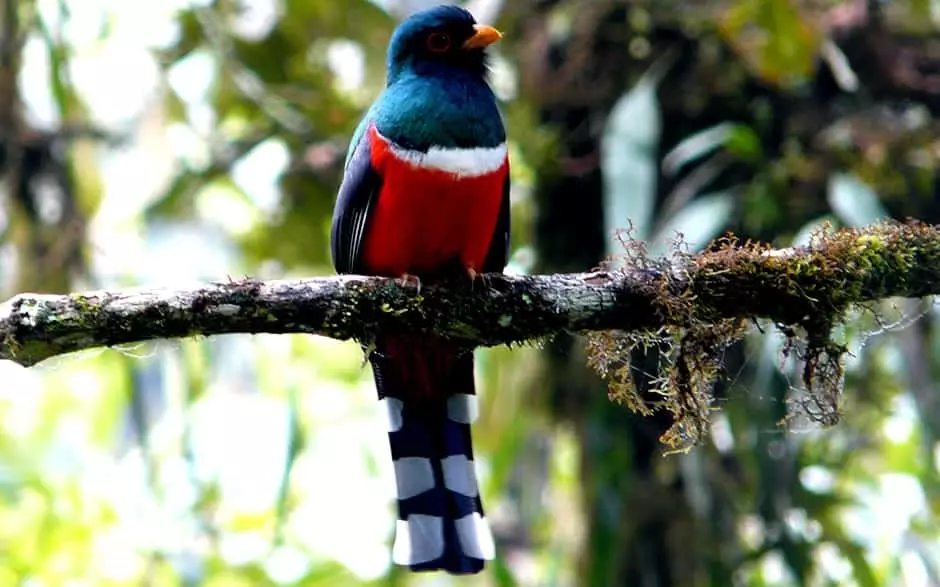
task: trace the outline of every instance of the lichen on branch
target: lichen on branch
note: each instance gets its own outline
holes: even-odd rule
[[[424,282],[420,288],[391,279],[362,276],[338,276],[296,280],[261,281],[246,279],[174,289],[135,289],[54,295],[21,294],[0,305],[0,358],[28,366],[54,356],[83,349],[149,340],[234,333],[304,333],[369,342],[377,332],[428,332],[472,347],[519,343],[564,332],[589,334],[590,363],[610,382],[611,396],[644,413],[659,409],[671,410],[677,423],[663,440],[674,447],[684,447],[700,438],[706,429],[713,385],[721,373],[722,350],[743,336],[750,321],[766,319],[788,333],[791,351],[806,364],[802,376],[818,421],[831,422],[837,419],[844,349],[831,340],[830,333],[852,306],[891,297],[922,297],[940,293],[940,230],[926,224],[885,222],[862,229],[818,232],[807,247],[773,250],[769,246],[723,238],[698,255],[678,251],[667,259],[649,258],[642,243],[624,238],[625,252],[617,266],[580,274],[517,276],[490,274],[472,283],[464,278]],[[642,346],[663,350],[662,370],[653,386],[655,399],[634,391],[629,366],[630,353]]]
[[[712,402],[712,391],[721,374],[721,357],[724,350],[744,336],[749,320],[762,318],[775,324],[787,337],[783,352],[803,362],[801,378],[806,394],[796,405],[804,415],[823,425],[838,423],[844,377],[842,362],[848,349],[832,340],[831,334],[850,308],[890,297],[921,297],[938,293],[940,286],[940,233],[936,227],[914,222],[905,223],[885,222],[862,229],[833,230],[827,225],[815,234],[807,247],[776,250],[758,243],[741,243],[731,235],[715,242],[705,252],[693,255],[676,250],[669,261],[647,257],[644,243],[623,237],[624,258],[614,260],[628,272],[639,266],[663,276],[648,292],[664,316],[663,324],[656,329],[610,330],[591,333],[588,338],[589,363],[608,382],[611,398],[644,415],[663,409],[671,411],[674,423],[661,440],[675,450],[685,450],[707,433]],[[633,353],[653,347],[660,352],[660,371],[641,395],[632,376],[631,359]]]

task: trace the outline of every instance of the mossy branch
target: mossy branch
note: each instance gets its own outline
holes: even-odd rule
[[[23,293],[0,305],[0,357],[28,366],[53,356],[89,348],[149,340],[229,333],[311,333],[335,338],[368,340],[376,330],[432,332],[477,346],[508,344],[569,332],[615,330],[652,332],[662,327],[702,325],[726,319],[768,319],[779,324],[803,327],[835,323],[850,305],[891,297],[921,297],[940,293],[940,229],[928,225],[883,223],[861,230],[846,230],[818,235],[808,247],[776,250],[761,245],[722,240],[707,252],[665,260],[646,258],[639,243],[626,243],[631,250],[625,268],[566,275],[517,276],[489,275],[472,285],[466,280],[449,280],[415,286],[380,277],[338,276],[289,281],[236,280],[178,289],[134,289],[55,295]]]
[[[641,242],[626,240],[623,267],[580,274],[529,276],[489,275],[471,285],[467,279],[424,283],[421,288],[378,277],[350,276],[263,282],[250,279],[199,285],[186,289],[138,289],[58,295],[22,294],[0,305],[0,357],[28,366],[54,356],[78,350],[148,340],[231,333],[310,333],[341,339],[369,340],[377,330],[431,332],[476,346],[511,344],[565,332],[590,333],[591,363],[611,384],[612,394],[642,412],[665,407],[675,412],[680,426],[673,441],[701,436],[695,427],[707,421],[708,394],[720,367],[720,350],[741,336],[748,319],[768,319],[805,342],[800,355],[807,363],[805,381],[810,389],[824,370],[827,378],[842,377],[838,366],[842,350],[830,342],[829,333],[850,306],[890,297],[921,297],[940,293],[940,230],[924,224],[882,223],[862,230],[826,231],[817,235],[808,247],[778,250],[725,238],[701,254],[676,254],[670,260],[648,258]],[[661,375],[659,390],[668,400],[651,403],[632,392],[628,355],[638,345],[660,345],[671,362]]]

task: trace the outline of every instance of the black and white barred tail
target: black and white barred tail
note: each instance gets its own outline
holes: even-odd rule
[[[482,571],[485,560],[491,560],[495,553],[493,538],[483,511],[474,465],[470,426],[478,414],[473,375],[473,356],[471,351],[454,349],[409,337],[409,340],[389,339],[380,342],[370,357],[380,398],[388,412],[388,431],[396,478],[399,516],[393,550],[393,561],[417,571],[444,570],[453,574],[470,574]]]

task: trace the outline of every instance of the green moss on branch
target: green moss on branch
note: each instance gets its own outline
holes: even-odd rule
[[[741,243],[731,237],[715,242],[704,254],[678,254],[669,262],[648,259],[643,244],[624,238],[627,272],[638,266],[656,271],[660,277],[647,287],[663,320],[655,329],[600,331],[589,336],[590,364],[610,382],[611,397],[644,414],[663,408],[675,414],[675,424],[663,437],[664,442],[680,450],[698,441],[707,430],[712,402],[711,392],[719,376],[721,352],[744,335],[748,319],[766,319],[778,325],[788,338],[785,350],[803,361],[802,382],[807,393],[800,406],[803,412],[818,423],[831,424],[838,422],[843,380],[842,362],[846,349],[831,340],[830,334],[851,307],[889,297],[919,297],[936,294],[940,288],[940,233],[936,227],[915,222],[905,223],[884,222],[866,228],[834,231],[827,227],[817,233],[806,247],[778,250],[756,243]],[[639,394],[631,377],[630,356],[640,348],[658,347],[662,354],[661,371],[648,394]]]

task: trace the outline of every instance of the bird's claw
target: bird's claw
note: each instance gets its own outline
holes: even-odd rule
[[[407,273],[403,273],[399,278],[399,282],[402,287],[413,286],[416,288],[416,293],[420,294],[422,285],[419,277]]]
[[[360,367],[363,368],[369,363],[370,359],[374,353],[377,354],[376,345],[375,340],[367,342],[360,345],[363,352],[363,359],[362,363]]]
[[[470,280],[471,284],[471,290],[475,290],[475,286],[478,279],[481,281],[484,289],[488,288],[488,279],[485,274],[477,272],[474,268],[468,267],[466,269],[466,273]]]

